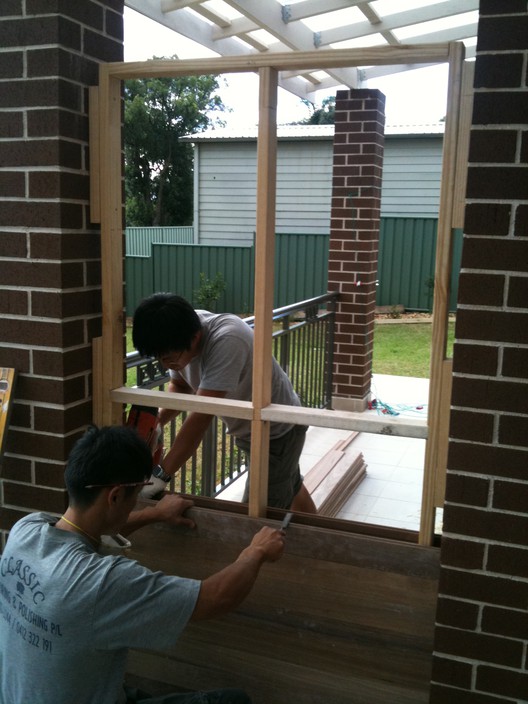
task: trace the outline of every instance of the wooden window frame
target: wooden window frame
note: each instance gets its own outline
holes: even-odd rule
[[[464,45],[456,43],[301,52],[255,54],[209,59],[106,63],[100,65],[98,86],[90,88],[91,221],[101,224],[102,312],[102,336],[93,341],[93,419],[99,425],[123,423],[123,404],[135,403],[242,418],[252,421],[252,451],[248,516],[256,517],[266,516],[268,445],[270,421],[277,421],[426,439],[426,461],[419,544],[433,544],[434,508],[443,502],[443,479],[445,475],[445,457],[441,453],[447,442],[451,371],[446,357],[451,239],[452,228],[463,226],[460,222],[465,189],[459,185],[464,183],[467,162],[462,149],[462,136],[469,131],[461,120],[461,106]],[[271,369],[277,140],[276,123],[278,72],[316,70],[356,66],[449,63],[448,110],[444,140],[433,315],[433,334],[428,421],[366,416],[362,413],[290,407],[271,403]],[[257,151],[257,184],[254,357],[253,402],[209,398],[123,387],[123,365],[124,349],[122,154],[122,80],[230,73],[259,72],[259,121]],[[440,468],[436,458],[440,456],[444,465]]]

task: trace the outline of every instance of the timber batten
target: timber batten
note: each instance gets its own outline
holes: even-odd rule
[[[288,528],[285,554],[279,562],[264,565],[252,593],[234,613],[214,621],[191,624],[176,646],[162,655],[136,651],[130,654],[129,671],[136,675],[187,688],[241,687],[247,690],[255,704],[285,704],[291,701],[378,704],[414,704],[428,700],[439,563],[438,549],[295,524]],[[134,537],[129,556],[152,568],[189,577],[203,578],[235,559],[261,525],[276,522],[196,507],[188,511],[198,525],[195,531],[158,526],[142,530]]]

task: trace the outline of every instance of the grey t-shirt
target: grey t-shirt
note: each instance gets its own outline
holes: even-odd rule
[[[57,518],[37,512],[22,519],[12,528],[0,565],[0,704],[65,704],[115,704],[121,694],[128,648],[163,649],[176,642],[192,614],[200,589],[200,582],[152,572],[126,557],[98,554],[83,536],[53,528]]]
[[[225,398],[250,401],[252,396],[253,352],[253,330],[242,320],[233,314],[214,314],[201,310],[197,312],[202,325],[202,339],[199,353],[183,370],[170,372],[172,378],[182,377],[196,393],[198,389],[228,392]],[[300,405],[299,399],[293,388],[289,379],[276,360],[272,359],[272,403],[296,406]],[[222,417],[231,435],[248,440],[252,430],[250,421],[228,417]],[[279,438],[291,429],[291,424],[280,423],[271,423],[270,438]]]

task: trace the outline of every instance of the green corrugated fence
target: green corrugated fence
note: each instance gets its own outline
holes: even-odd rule
[[[200,273],[213,280],[220,272],[227,286],[215,306],[215,312],[224,312],[247,313],[253,311],[253,291],[254,247],[243,247],[196,245],[153,245],[152,251],[153,279],[159,291],[171,291],[180,295],[197,305],[196,292],[200,286]]]
[[[378,287],[376,301],[377,306],[393,306],[401,304],[408,310],[421,311],[429,311],[432,307],[434,287],[434,272],[438,221],[434,219],[420,218],[381,218],[378,263]],[[455,311],[458,291],[458,278],[460,267],[462,244],[462,230],[452,230],[453,239],[452,246],[452,273],[450,285],[449,311]]]
[[[158,244],[149,239],[150,256],[126,256],[126,315],[131,315],[142,298],[156,291],[170,291],[180,294],[197,305],[196,293],[200,287],[200,273],[212,281],[220,272],[227,286],[216,303],[216,312],[253,313],[254,250],[252,246],[218,246],[183,244]],[[380,306],[402,305],[408,310],[430,310],[432,304],[437,224],[436,219],[416,218],[381,218],[377,296],[376,303]],[[328,235],[277,234],[275,246],[275,275],[274,308],[320,295],[327,290]],[[454,311],[456,306],[462,242],[462,231],[453,230],[453,269],[449,310]]]
[[[169,227],[127,227],[125,230],[125,241],[126,255],[135,256],[151,256],[151,244],[155,243],[180,244],[192,244],[194,241],[194,228],[191,226],[171,226]]]

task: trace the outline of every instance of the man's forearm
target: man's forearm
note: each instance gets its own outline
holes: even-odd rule
[[[161,425],[165,425],[175,418],[179,415],[180,411],[173,409],[168,409],[160,408],[158,414],[158,420]]]
[[[158,521],[157,513],[155,507],[144,507],[144,508],[132,511],[129,515],[127,522],[120,532],[122,536],[127,536],[140,528]]]
[[[187,510],[193,506],[193,501],[175,494],[166,494],[153,506],[148,506],[135,510],[130,513],[126,524],[121,530],[121,534],[126,536],[144,526],[154,523],[161,522],[174,526],[180,526],[194,528],[195,524],[193,519],[184,515]]]
[[[158,420],[163,426],[179,415],[180,411],[175,409],[160,408],[158,414]],[[187,386],[179,385],[173,380],[168,382],[167,391],[169,392],[188,393],[192,393],[191,389]]]
[[[206,579],[202,583],[198,600],[192,616],[192,620],[198,620],[212,618],[225,614],[235,608],[244,600],[251,590],[256,580],[262,565],[266,560],[265,553],[258,547],[250,546],[243,550],[236,561],[217,573]]]
[[[173,474],[189,459],[199,446],[207,429],[211,422],[213,416],[200,413],[193,412],[188,415],[176,437],[171,448],[162,461],[163,470],[167,474]]]

